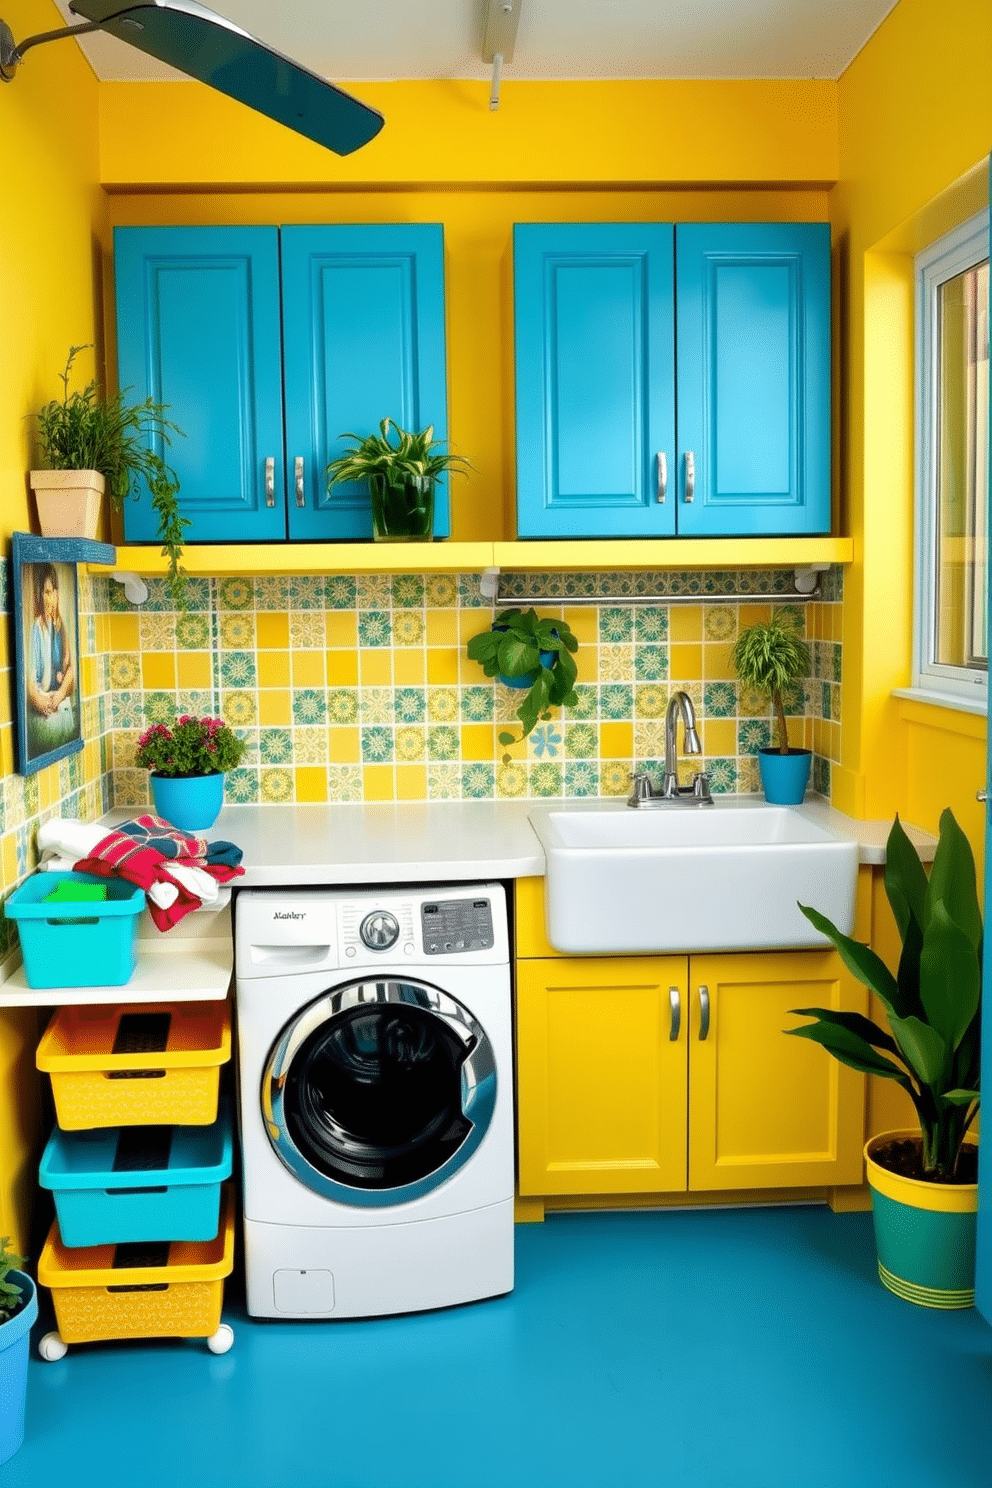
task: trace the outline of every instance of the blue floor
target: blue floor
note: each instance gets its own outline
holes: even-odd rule
[[[195,1340],[80,1346],[54,1365],[31,1359],[26,1443],[0,1473],[1,1488],[134,1484],[137,1488],[313,1485],[317,1488],[572,1488],[650,1485],[695,1488],[990,1488],[992,1481],[992,1331],[975,1311],[940,1313],[912,1306],[888,1294],[877,1280],[870,1216],[807,1208],[556,1216],[516,1230],[517,1287],[510,1297],[435,1314],[359,1322],[292,1324],[252,1322],[229,1284],[225,1314],[237,1334],[230,1354],[214,1358]]]

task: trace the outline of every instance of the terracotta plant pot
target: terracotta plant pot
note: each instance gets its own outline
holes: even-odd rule
[[[101,504],[105,488],[105,477],[95,470],[37,470],[30,473],[30,480],[37,504],[41,534],[45,537],[74,537],[97,538]]]

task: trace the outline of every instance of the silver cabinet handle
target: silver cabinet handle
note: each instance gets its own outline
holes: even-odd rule
[[[684,500],[686,504],[691,504],[694,499],[695,471],[693,451],[689,450],[685,455],[685,493]]]
[[[304,458],[298,455],[294,461],[294,468],[296,501],[298,508],[304,508],[306,504],[304,481]]]
[[[667,469],[667,453],[662,450],[657,453],[657,485],[656,498],[658,504],[664,504],[666,499],[668,474]]]
[[[700,1015],[699,1040],[703,1042],[707,1039],[710,1027],[710,998],[708,988],[703,985],[699,985]]]
[[[984,789],[981,789],[976,792],[976,801],[981,802],[986,802],[988,799],[988,791]]]
[[[274,477],[274,470],[275,462],[273,457],[267,457],[264,462],[265,498],[267,507],[271,508],[275,506]]]
[[[681,999],[678,987],[673,986],[669,988],[670,1010],[670,1041],[677,1041],[679,1037],[681,1024]]]

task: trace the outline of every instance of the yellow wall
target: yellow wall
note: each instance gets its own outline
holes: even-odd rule
[[[845,574],[843,768],[834,772],[834,802],[856,816],[890,818],[896,810],[921,825],[935,830],[941,808],[950,805],[982,858],[985,816],[973,797],[985,774],[985,722],[960,712],[895,700],[892,689],[911,685],[913,532],[912,255],[923,243],[987,202],[987,175],[982,164],[992,145],[992,94],[987,67],[992,50],[992,9],[986,0],[962,0],[940,7],[927,0],[901,0],[838,83],[839,181],[829,200],[838,253],[840,374],[844,392],[840,465],[846,523],[855,540],[855,564]]]

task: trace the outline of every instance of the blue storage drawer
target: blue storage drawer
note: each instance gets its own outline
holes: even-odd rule
[[[232,1172],[232,1137],[230,1104],[221,1099],[218,1120],[211,1126],[138,1126],[69,1132],[56,1128],[46,1146],[39,1168],[40,1185],[52,1190],[62,1242],[69,1247],[103,1245],[138,1241],[211,1240],[218,1234],[221,1184]]]

